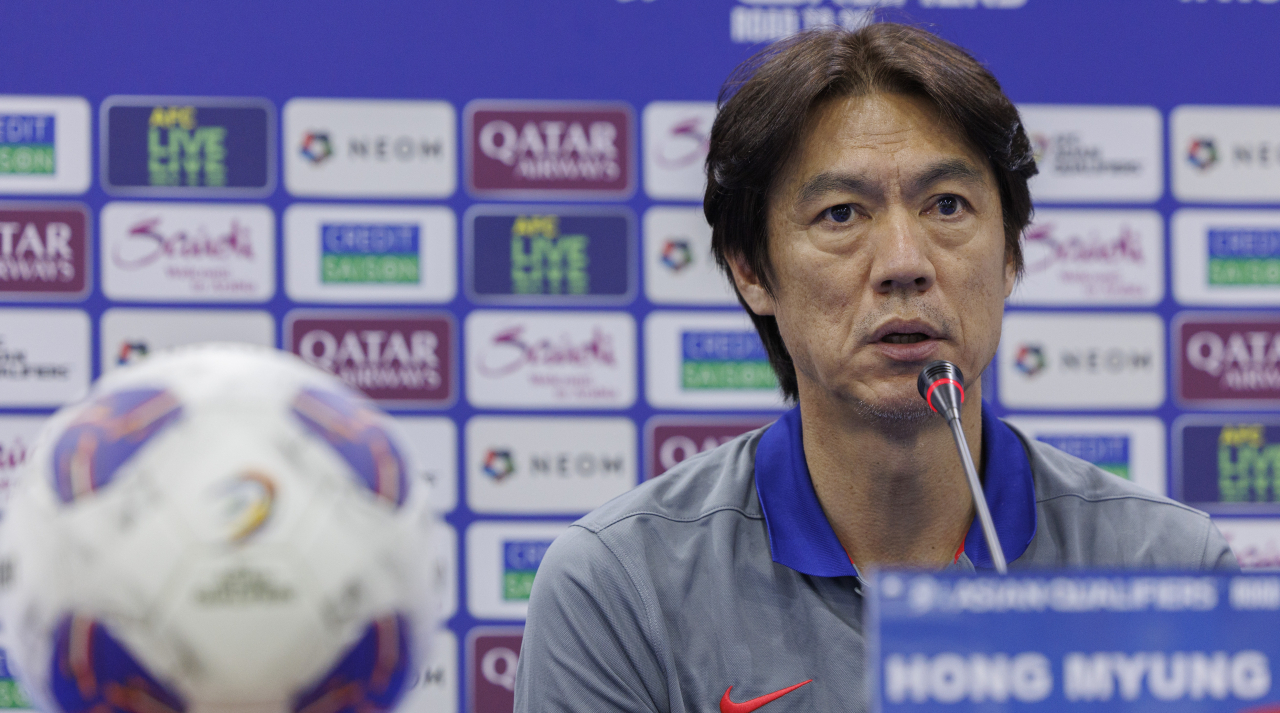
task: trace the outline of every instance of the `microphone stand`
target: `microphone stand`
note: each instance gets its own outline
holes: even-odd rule
[[[995,569],[1001,575],[1007,574],[1007,564],[966,439],[962,426],[959,407],[963,400],[963,377],[958,367],[946,361],[935,361],[926,366],[918,380],[919,390],[934,410],[944,416],[949,425],[965,471],[973,500],[986,542],[990,551]]]

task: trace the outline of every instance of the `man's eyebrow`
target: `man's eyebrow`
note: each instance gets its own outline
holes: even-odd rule
[[[874,187],[873,182],[855,174],[832,172],[825,172],[817,175],[808,180],[800,189],[798,193],[798,203],[802,204],[807,203],[829,193],[835,192],[861,194],[880,193],[879,189]]]
[[[934,164],[911,180],[907,188],[910,193],[915,194],[923,192],[933,185],[941,181],[954,180],[966,183],[982,183],[986,177],[981,171],[966,160],[957,158],[945,160]]]

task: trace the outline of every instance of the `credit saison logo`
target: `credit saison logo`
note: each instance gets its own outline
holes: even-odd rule
[[[547,195],[570,193],[624,196],[634,191],[634,156],[633,121],[629,107],[617,104],[540,104],[532,102],[492,102],[476,101],[467,107],[468,147],[468,181],[474,193],[495,195],[508,194]]]
[[[629,211],[615,208],[585,208],[553,214],[516,212],[513,208],[481,207],[468,214],[468,290],[476,301],[493,303],[548,304],[581,302],[589,298],[593,302],[628,301],[634,290],[633,221]]]
[[[767,354],[757,333],[748,331],[686,331],[681,333],[682,359],[681,386],[685,389],[750,389],[773,390],[778,387],[777,379],[769,363]]]
[[[503,567],[502,600],[528,602],[536,573],[546,552],[552,544],[552,540],[507,540],[502,543],[503,551]]]
[[[1175,425],[1177,451],[1180,455],[1176,462],[1176,493],[1182,501],[1214,512],[1253,513],[1272,513],[1280,502],[1280,424],[1273,418],[1248,419],[1239,417],[1187,416]]]
[[[1270,228],[1241,228],[1211,227],[1208,231],[1208,284],[1213,285],[1228,285],[1280,287],[1280,229]]]
[[[56,143],[55,138],[56,114],[0,114],[0,175],[50,175],[56,173]]]
[[[1064,434],[1042,433],[1036,435],[1036,439],[1121,477],[1131,480],[1130,465],[1130,437],[1122,434]]]
[[[88,288],[87,226],[88,218],[84,208],[40,209],[16,206],[11,209],[0,207],[0,295],[29,294],[33,296],[48,297],[83,294]]]
[[[420,278],[419,251],[419,226],[415,224],[372,224],[324,223],[321,227],[321,283],[383,284],[388,283],[417,283]]]
[[[105,187],[112,192],[159,195],[205,194],[260,195],[270,191],[274,180],[272,164],[273,110],[269,102],[252,99],[179,99],[175,100],[117,97],[103,103],[103,170]]]

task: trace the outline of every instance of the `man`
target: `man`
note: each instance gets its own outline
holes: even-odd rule
[[[862,582],[858,572],[869,567],[989,569],[992,564],[948,427],[916,393],[916,375],[932,359],[952,360],[970,377],[961,419],[1009,566],[1234,568],[1234,557],[1206,515],[1154,494],[1014,431],[982,409],[980,378],[999,342],[1003,305],[1022,267],[1019,239],[1032,211],[1026,180],[1036,173],[1028,139],[996,80],[964,51],[920,29],[881,23],[856,32],[811,32],[771,50],[732,77],[712,132],[705,211],[713,230],[713,247],[756,324],[785,394],[799,405],[773,424],[684,463],[580,520],[548,550],[533,588],[517,681],[516,711],[715,711],[725,713],[856,710],[866,707]]]

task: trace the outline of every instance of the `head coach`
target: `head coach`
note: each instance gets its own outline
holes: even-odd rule
[[[1004,303],[1021,271],[1020,237],[1032,213],[1027,181],[1037,170],[1017,111],[992,75],[963,50],[925,31],[901,25],[875,24],[856,32],[820,30],[780,43],[743,67],[727,82],[712,132],[704,212],[713,229],[713,248],[757,327],[783,391],[799,405],[771,425],[689,460],[583,518],[551,546],[535,579],[517,676],[516,711],[723,713],[860,710],[866,705],[861,569],[869,567],[989,569],[992,565],[950,431],[916,392],[917,375],[933,359],[949,359],[974,378],[985,370],[998,347]],[[967,383],[962,422],[1009,567],[1102,567],[1235,568],[1235,559],[1208,517],[1018,433],[982,409],[980,378]]]

